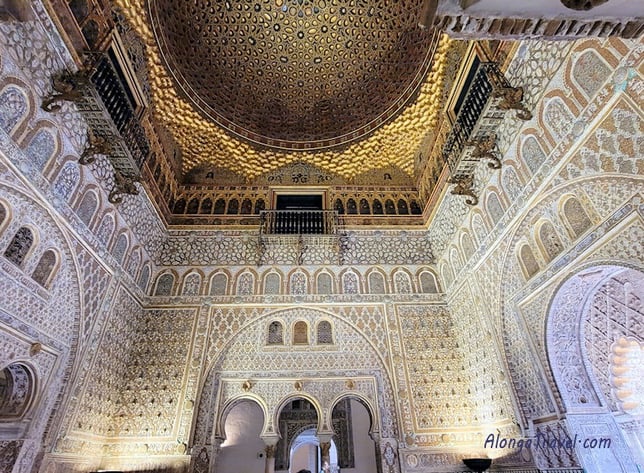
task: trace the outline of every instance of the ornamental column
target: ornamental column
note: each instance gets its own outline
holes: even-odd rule
[[[330,457],[331,442],[333,435],[331,431],[326,433],[318,433],[317,436],[319,440],[321,456],[321,460],[322,470],[325,473],[330,473],[330,466],[331,462]]]
[[[265,462],[265,466],[264,473],[275,473],[275,465],[276,445],[278,441],[278,438],[270,437],[261,437],[265,444],[264,452]]]

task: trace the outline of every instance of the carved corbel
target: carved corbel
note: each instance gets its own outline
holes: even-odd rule
[[[79,164],[84,165],[90,164],[94,162],[96,158],[96,155],[109,155],[113,149],[107,139],[103,136],[93,134],[90,130],[87,134],[86,146],[79,159]]]
[[[526,121],[532,119],[532,114],[522,102],[524,93],[523,87],[518,87],[502,86],[494,89],[492,96],[495,98],[502,98],[497,105],[497,107],[502,110],[517,110],[517,117],[522,120]]]
[[[450,178],[446,181],[451,184],[455,184],[455,187],[451,190],[451,194],[456,195],[461,195],[468,196],[471,197],[465,200],[466,204],[473,206],[477,204],[479,200],[474,192],[473,187],[473,176],[460,176],[455,178]]]
[[[484,137],[466,142],[466,146],[474,146],[471,156],[476,159],[488,159],[492,161],[487,163],[489,168],[494,169],[499,169],[502,167],[500,159],[496,155],[494,149],[496,145],[496,135],[493,134],[487,137]]]
[[[114,178],[114,186],[108,197],[108,201],[113,204],[117,204],[121,203],[123,199],[122,194],[134,195],[138,195],[139,191],[135,184],[136,182],[140,182],[140,176],[133,177],[125,176],[115,169]]]
[[[87,88],[90,84],[90,73],[86,70],[80,70],[72,73],[64,72],[52,76],[52,93],[43,99],[41,106],[42,109],[48,112],[55,112],[61,109],[62,105],[56,102],[67,101],[77,103],[82,101]]]

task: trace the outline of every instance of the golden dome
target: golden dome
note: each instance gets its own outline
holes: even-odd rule
[[[190,100],[202,115],[237,136],[268,147],[286,150],[316,150],[333,147],[363,138],[400,112],[421,85],[430,66],[437,34],[418,28],[418,12],[423,0],[315,0],[193,0],[178,7],[175,0],[149,0],[149,9],[155,36],[165,63],[185,97]]]

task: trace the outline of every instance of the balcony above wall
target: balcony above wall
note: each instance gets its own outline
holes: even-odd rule
[[[495,131],[509,110],[516,110],[516,117],[522,120],[529,120],[533,116],[522,103],[523,91],[522,87],[513,88],[501,72],[497,64],[492,62],[484,62],[477,65],[453,127],[445,143],[442,153],[450,172],[449,182],[455,185],[450,193],[467,196],[466,203],[475,206],[479,200],[473,189],[474,170],[480,161],[485,160],[490,168],[497,169],[501,167],[501,161],[495,150],[496,144]]]
[[[261,212],[260,216],[259,241],[259,259],[258,264],[263,264],[266,255],[271,253],[275,248],[292,247],[297,264],[302,264],[305,251],[309,248],[314,248],[319,252],[326,252],[335,260],[340,261],[340,248],[339,239],[341,223],[337,211],[329,210],[270,210]]]

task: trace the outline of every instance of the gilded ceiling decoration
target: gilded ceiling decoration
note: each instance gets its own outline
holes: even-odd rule
[[[170,0],[115,0],[126,19],[145,43],[151,84],[153,117],[171,134],[180,147],[183,174],[197,168],[226,169],[252,183],[268,173],[295,163],[307,163],[349,181],[369,170],[396,168],[410,176],[424,135],[436,125],[443,95],[444,73],[454,42],[434,31],[427,33],[417,27],[420,0],[392,2],[383,0],[338,2],[297,0],[213,1],[201,0],[177,6]]]
[[[390,1],[386,0],[351,2],[336,0],[282,0],[226,1],[198,0],[185,7],[177,8],[172,0],[149,0],[154,30],[164,58],[182,90],[203,114],[231,132],[257,143],[284,149],[321,149],[355,140],[372,131],[401,109],[424,78],[431,56],[431,45],[437,38],[431,31],[417,27],[419,0]]]

